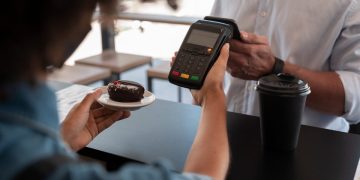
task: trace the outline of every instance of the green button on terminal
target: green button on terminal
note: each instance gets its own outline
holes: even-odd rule
[[[196,81],[200,80],[199,79],[199,76],[191,76],[191,78],[189,79]]]

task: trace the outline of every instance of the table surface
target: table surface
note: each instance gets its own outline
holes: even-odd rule
[[[231,163],[227,179],[335,179],[345,180],[354,178],[360,154],[360,135],[339,132],[306,126],[302,126],[299,139],[298,148],[292,153],[266,153],[262,151],[260,140],[260,131],[259,118],[257,117],[228,112],[227,117],[229,138],[231,153]],[[85,149],[92,151],[91,156],[98,159],[106,160],[109,163],[121,163],[121,158],[135,160],[141,162],[149,163],[160,158],[168,158],[174,165],[174,170],[181,171],[184,165],[188,151],[193,141],[197,128],[200,115],[200,108],[196,106],[192,105],[177,103],[163,100],[156,100],[153,104],[132,113],[131,117],[116,123],[96,137]]]
[[[327,130],[306,126],[302,126],[298,147],[295,152],[289,154],[279,153],[264,153],[261,148],[260,140],[259,121],[257,117],[249,116],[233,113],[228,113],[228,124],[229,138],[231,149],[231,162],[228,179],[266,179],[272,177],[280,179],[353,179],[360,155],[360,137],[356,135]],[[174,164],[177,171],[181,171],[184,165],[185,159],[196,132],[200,111],[198,107],[165,101],[161,100],[157,100],[154,104],[133,113],[129,119],[117,123],[97,137],[93,142],[88,145],[89,148],[143,162],[148,163],[160,158],[166,158],[171,160]]]

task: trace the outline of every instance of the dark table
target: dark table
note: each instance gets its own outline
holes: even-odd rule
[[[308,179],[345,180],[354,178],[360,155],[360,135],[339,132],[306,126],[302,126],[297,149],[292,153],[271,153],[261,151],[259,118],[236,113],[227,112],[229,140],[231,148],[231,163],[227,179]],[[197,128],[200,115],[200,108],[196,106],[161,100],[156,100],[153,104],[132,113],[130,118],[116,123],[96,137],[88,146],[78,153],[106,162],[110,170],[121,166],[124,162],[133,161],[148,163],[160,158],[168,158],[174,165],[174,170],[181,171],[184,165],[188,151],[193,141]]]

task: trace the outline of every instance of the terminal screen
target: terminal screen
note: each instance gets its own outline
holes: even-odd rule
[[[219,35],[218,33],[211,32],[202,30],[194,29],[193,29],[188,38],[187,43],[196,44],[194,45],[199,45],[211,48],[213,48],[213,47],[215,44]]]

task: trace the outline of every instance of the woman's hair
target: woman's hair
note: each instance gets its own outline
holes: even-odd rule
[[[79,21],[85,12],[91,14],[95,7],[97,0],[8,0],[2,2],[1,18],[0,37],[0,87],[8,83],[19,81],[34,81],[38,70],[46,72],[46,67],[59,60],[55,59],[63,57],[54,57],[51,53],[55,41],[66,42],[66,40],[75,30],[78,26]],[[111,2],[114,3],[114,0],[102,0],[102,4],[106,4]]]

